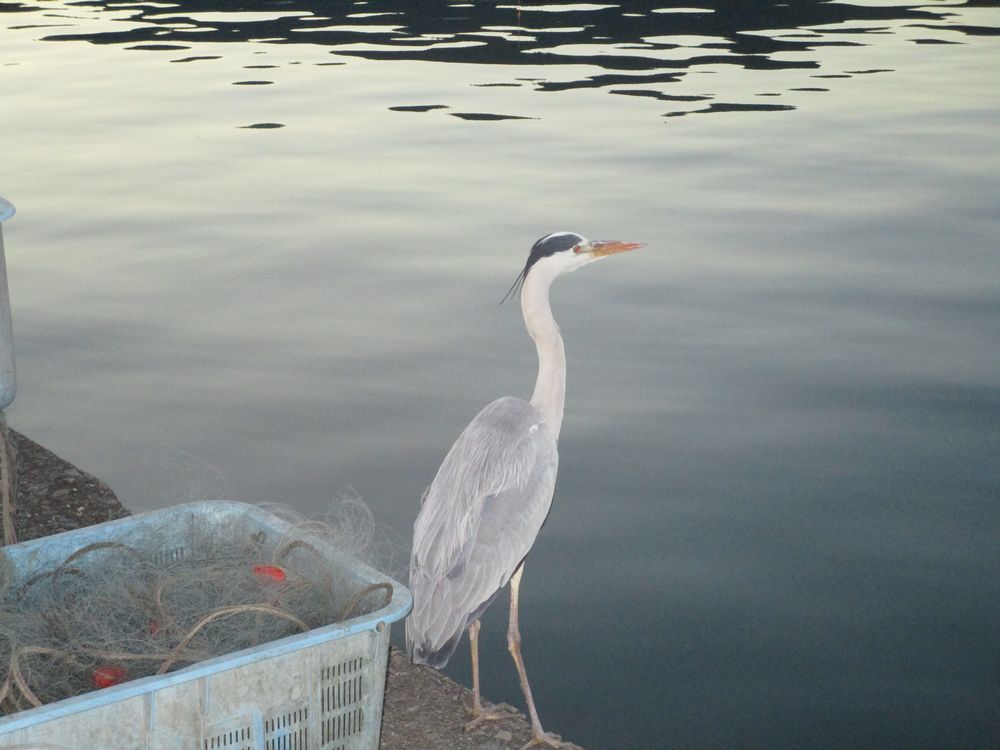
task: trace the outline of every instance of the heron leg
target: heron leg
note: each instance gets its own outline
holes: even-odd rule
[[[534,703],[521,652],[521,639],[518,621],[518,609],[519,589],[523,567],[523,562],[510,579],[511,591],[511,597],[510,616],[508,634],[508,648],[515,663],[518,673],[522,690],[525,697],[532,729],[532,737],[520,750],[540,745],[544,745],[565,750],[581,750],[577,745],[564,741],[557,735],[543,731]]]
[[[481,625],[478,619],[468,627],[471,655],[473,694],[473,704],[470,710],[470,720],[463,726],[466,732],[473,730],[485,721],[497,720],[510,717],[509,713],[504,712],[498,708],[489,710],[484,708],[481,699],[479,675],[478,644],[478,635]]]

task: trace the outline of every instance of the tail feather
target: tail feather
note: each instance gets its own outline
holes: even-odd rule
[[[438,669],[444,668],[455,651],[468,627],[480,617],[500,592],[499,588],[469,613],[451,606],[448,601],[448,588],[444,586],[428,587],[425,579],[417,579],[411,572],[411,587],[414,597],[414,608],[405,622],[407,651],[412,661],[418,664],[426,664]]]
[[[443,669],[446,665],[457,648],[463,633],[461,629],[446,641],[442,646],[435,648],[424,638],[416,637],[412,631],[412,626],[409,617],[406,622],[406,644],[409,657],[416,664],[425,664],[436,669]]]

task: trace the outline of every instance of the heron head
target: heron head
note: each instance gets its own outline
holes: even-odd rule
[[[530,272],[536,268],[543,268],[553,277],[570,272],[590,263],[611,255],[643,247],[644,243],[609,240],[590,240],[577,233],[562,231],[549,234],[536,241],[531,249],[526,265],[504,299],[519,289]]]

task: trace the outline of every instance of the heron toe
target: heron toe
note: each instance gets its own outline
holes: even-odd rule
[[[464,724],[464,731],[469,732],[478,728],[484,723],[490,721],[496,721],[511,718],[512,714],[510,710],[500,706],[494,706],[488,709],[480,706],[478,709],[474,706],[469,709],[470,720]]]

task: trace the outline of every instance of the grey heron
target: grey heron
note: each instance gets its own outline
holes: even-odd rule
[[[505,585],[510,584],[508,647],[515,664],[531,721],[532,738],[524,747],[545,744],[555,747],[576,747],[541,729],[522,658],[518,616],[518,597],[524,561],[551,508],[558,466],[557,442],[564,414],[566,362],[563,342],[550,308],[549,287],[556,278],[606,256],[642,247],[641,242],[593,241],[573,232],[558,232],[544,236],[533,245],[526,264],[507,296],[519,289],[523,320],[537,350],[538,373],[531,401],[505,396],[485,406],[452,445],[424,497],[415,523],[410,568],[410,585],[415,605],[406,623],[406,645],[413,662],[443,668],[454,652],[465,630],[469,632],[474,700],[466,730],[503,715],[485,710],[480,697],[478,653],[479,618]]]

